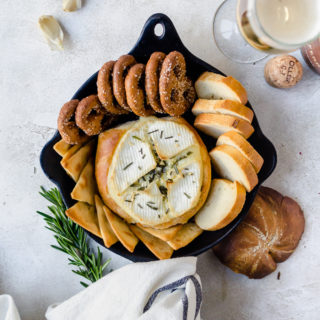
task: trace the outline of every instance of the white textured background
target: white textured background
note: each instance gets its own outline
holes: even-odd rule
[[[210,251],[199,257],[198,268],[203,283],[204,297],[202,312],[203,318],[224,320],[319,319],[320,301],[320,213],[320,77],[315,74],[303,63],[305,73],[302,81],[294,89],[280,90],[269,87],[264,81],[263,74],[264,61],[253,65],[241,65],[228,60],[218,50],[214,43],[212,35],[212,21],[215,10],[221,1],[209,0],[86,0],[83,9],[74,13],[64,13],[61,8],[60,0],[37,0],[27,1],[1,0],[0,7],[0,209],[0,293],[9,293],[15,298],[23,320],[43,319],[46,308],[50,304],[64,300],[82,289],[78,276],[74,275],[67,264],[66,256],[49,247],[53,242],[52,234],[44,228],[44,222],[34,211],[45,209],[46,203],[38,194],[39,185],[51,186],[39,168],[39,153],[44,144],[55,131],[57,114],[62,104],[71,97],[81,84],[105,62],[129,51],[136,41],[144,23],[151,14],[158,12],[166,13],[173,21],[185,45],[196,55],[225,72],[239,79],[247,89],[249,97],[264,132],[276,146],[278,153],[278,166],[266,184],[299,201],[306,215],[306,230],[299,247],[289,260],[278,267],[277,271],[281,271],[281,277],[278,281],[276,272],[262,280],[248,280],[245,276],[235,274],[220,264]],[[37,29],[37,18],[43,14],[51,14],[58,18],[65,31],[65,52],[51,52]],[[103,249],[104,256],[112,258],[111,267],[115,269],[130,262]],[[296,57],[302,61],[301,54],[295,53]]]

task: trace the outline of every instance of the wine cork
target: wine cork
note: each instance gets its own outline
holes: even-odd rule
[[[317,40],[301,48],[301,52],[303,56],[304,59],[311,68],[319,74],[320,74],[320,38],[317,39]]]
[[[301,80],[303,73],[303,69],[301,64],[295,57],[288,55],[279,56],[275,57],[268,61],[265,67],[264,74],[266,80],[271,86],[279,88],[289,88],[294,86]]]

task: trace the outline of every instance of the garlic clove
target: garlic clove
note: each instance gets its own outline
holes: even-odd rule
[[[64,11],[69,12],[75,11],[81,8],[82,5],[81,0],[63,0],[62,6]]]
[[[49,15],[44,15],[40,17],[38,21],[38,25],[42,33],[50,47],[54,50],[63,50],[63,42],[64,34],[59,23],[58,22],[53,16]]]

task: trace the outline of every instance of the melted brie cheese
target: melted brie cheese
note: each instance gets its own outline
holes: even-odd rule
[[[200,154],[200,146],[194,134],[188,127],[167,118],[160,119],[150,116],[147,120],[143,119],[130,127],[119,143],[114,153],[108,176],[108,183],[111,196],[120,207],[137,222],[152,226],[167,222],[183,214],[197,205],[200,196],[203,177],[203,166]]]

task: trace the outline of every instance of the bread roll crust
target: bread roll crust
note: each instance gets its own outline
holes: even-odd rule
[[[235,272],[244,274],[250,278],[260,279],[274,271],[276,269],[277,263],[285,261],[293,252],[298,245],[301,237],[304,231],[305,222],[303,212],[297,202],[290,198],[282,195],[275,190],[265,187],[260,187],[259,191],[247,216],[243,222],[226,238],[212,249],[221,262],[230,268]]]

